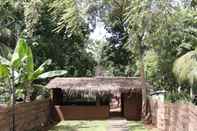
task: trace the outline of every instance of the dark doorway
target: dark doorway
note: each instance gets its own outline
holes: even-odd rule
[[[122,100],[123,104],[122,102],[123,108],[122,108],[123,110],[123,116],[128,119],[131,120],[140,120],[141,118],[142,102],[142,96],[141,92],[133,92],[131,93],[126,93],[122,94],[122,98],[123,102]]]
[[[114,94],[112,97],[110,104],[110,116],[113,117],[119,117],[123,116],[123,107],[122,109],[123,105],[122,107],[123,100],[122,102],[122,97],[121,93],[116,93],[118,94]]]

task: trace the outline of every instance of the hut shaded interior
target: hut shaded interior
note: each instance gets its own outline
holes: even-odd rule
[[[140,119],[141,113],[141,105],[142,101],[141,90],[141,82],[139,78],[123,77],[96,77],[92,78],[56,78],[50,81],[46,86],[53,91],[52,99],[54,108],[54,117],[56,120],[75,119],[105,119],[110,117],[110,108],[109,104],[110,102],[110,98],[118,93],[122,95],[120,95],[121,103],[121,107],[122,109],[120,115],[132,120],[136,120]],[[69,105],[69,101],[68,97],[75,96],[77,103],[73,103],[74,99]],[[80,99],[83,104],[81,104]]]

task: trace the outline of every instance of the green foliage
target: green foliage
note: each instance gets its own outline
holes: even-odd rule
[[[183,8],[185,7],[174,7],[169,3],[165,1],[157,1],[157,2],[133,0],[127,9],[126,18],[126,22],[128,25],[128,31],[131,35],[129,42],[132,50],[137,51],[136,54],[140,55],[138,50],[141,49],[141,53],[147,50],[153,49],[158,56],[157,57],[158,61],[156,62],[158,66],[152,65],[154,70],[159,72],[153,77],[148,76],[148,79],[152,79],[151,82],[156,83],[155,88],[162,88],[169,91],[177,90],[178,86],[177,82],[173,75],[172,70],[173,64],[177,57],[179,55],[192,49],[196,43],[196,28],[195,9],[189,7]],[[141,45],[136,43],[140,43],[140,39],[142,41]],[[149,70],[147,75],[151,74]]]
[[[29,44],[34,53],[35,60],[35,67],[39,67],[45,59],[50,59],[53,61],[51,65],[48,69],[53,70],[65,68],[68,69],[68,76],[94,76],[94,70],[95,62],[91,54],[87,53],[85,49],[85,44],[88,38],[89,34],[89,28],[84,13],[86,14],[87,9],[83,10],[80,1],[79,3],[72,0],[64,0],[58,1],[42,0],[18,1],[6,0],[0,3],[0,12],[1,16],[0,23],[1,23],[0,30],[0,42],[4,45],[10,48],[14,49],[20,31],[26,37]],[[58,32],[54,32],[55,29],[61,30]],[[5,47],[0,45],[0,49],[1,48],[5,49]],[[88,4],[94,1],[89,0]],[[5,55],[3,56],[7,56],[7,51]]]
[[[104,45],[107,43],[103,41],[93,41],[89,40],[87,44],[87,45],[86,49],[88,53],[91,53],[94,59],[97,63],[98,64],[100,64],[102,59]]]
[[[85,21],[83,15],[79,9],[77,1],[73,0],[54,0],[50,5],[54,21],[57,21],[57,25],[55,29],[55,31],[59,32],[63,31],[69,35],[70,33],[71,35],[74,34],[72,33],[81,35],[83,33],[82,28],[83,27],[85,26]]]
[[[9,55],[11,52],[12,51],[9,47],[2,43],[0,43],[0,56],[7,58],[9,57]]]
[[[28,55],[27,57],[28,49],[28,47],[24,39],[20,39],[17,44],[11,59],[11,65],[12,67],[17,69],[24,63],[22,63],[26,58],[27,60]]]
[[[105,45],[103,49],[102,60],[102,64],[112,75],[117,76],[132,76],[135,74],[136,66],[135,67],[136,58],[133,52],[127,48],[125,47],[127,39],[128,39],[128,34],[126,28],[125,29],[124,18],[125,8],[126,8],[128,4],[128,0],[121,0],[123,1],[117,0],[108,0],[107,3],[110,6],[110,10],[103,19],[104,20],[106,26],[106,30],[112,35],[106,40],[108,41]]]
[[[37,44],[32,45],[32,49],[34,53],[36,67],[41,64],[43,60],[49,59],[53,60],[51,65],[50,65],[48,69],[53,70],[59,69],[66,68],[68,72],[67,76],[93,76],[94,74],[94,70],[95,62],[93,58],[90,54],[86,52],[86,42],[88,38],[89,34],[89,31],[88,26],[79,26],[80,29],[75,29],[74,33],[69,30],[65,31],[64,29],[58,33],[53,31],[57,27],[56,23],[58,23],[58,19],[53,19],[51,18],[57,17],[62,14],[51,14],[55,9],[59,9],[63,14],[63,10],[66,10],[67,6],[62,6],[62,8],[58,8],[58,7],[51,11],[51,7],[54,1],[53,2],[49,1],[45,1],[47,2],[44,2],[42,16],[40,22],[40,26],[39,30],[35,33],[35,39]],[[57,1],[55,2],[59,2],[61,1]],[[79,22],[83,21],[80,20]],[[66,24],[65,27],[66,29]]]
[[[85,1],[65,0],[34,0],[22,1],[4,0],[0,2],[0,55],[1,53],[0,61],[3,66],[10,65],[10,55],[16,44],[21,32],[27,39],[29,48],[25,47],[21,47],[21,54],[17,56],[12,60],[12,64],[18,68],[14,75],[19,76],[23,74],[22,80],[33,80],[40,76],[46,66],[51,70],[67,69],[67,76],[94,76],[95,72],[95,66],[99,63],[107,69],[113,76],[139,76],[139,67],[142,60],[144,61],[145,70],[147,75],[147,80],[151,81],[156,89],[164,89],[170,92],[176,91],[179,85],[172,72],[173,64],[177,58],[180,58],[189,52],[194,50],[196,46],[197,40],[196,0],[192,0],[191,5],[177,6],[173,5],[169,2],[165,1],[131,0],[103,0],[99,1],[89,0]],[[95,25],[95,17],[100,17],[104,21],[106,30],[111,34],[106,43],[94,43],[88,41],[90,32],[89,24]],[[193,82],[196,71],[194,69],[189,77]],[[47,62],[43,65],[41,63],[47,59],[51,59],[52,63],[48,66]],[[87,51],[87,45],[91,45],[91,52]],[[185,63],[183,63],[184,68],[191,68]],[[183,89],[189,85],[184,83]],[[6,73],[2,70],[2,76]],[[28,54],[23,56],[24,51]],[[23,66],[23,70],[18,69]],[[34,53],[32,55],[31,48]],[[34,66],[30,63],[34,62]],[[33,62],[33,57],[36,58]],[[53,72],[51,75],[57,72]]]
[[[191,51],[180,57],[176,60],[174,64],[173,71],[176,77],[180,84],[186,82],[191,84],[192,86],[197,80],[196,72],[197,70],[197,62],[196,57],[197,59],[197,54],[196,49],[195,51]]]
[[[41,13],[43,5],[41,4],[43,4],[42,0],[32,0],[24,2],[24,15],[25,27],[25,31],[28,37],[33,37],[33,35],[36,31],[37,28],[36,28],[39,24],[41,17]]]
[[[6,65],[4,65],[0,64],[0,77],[1,79],[6,78],[9,76],[9,71]]]
[[[41,42],[38,46],[34,47],[33,48],[34,55],[37,59],[35,61],[36,65],[40,65],[41,61],[43,61],[48,58],[52,60],[52,62],[48,69],[53,70],[65,68],[68,72],[67,76],[93,76],[94,74],[94,67],[96,64],[96,63],[91,55],[91,54],[86,52],[85,43],[85,41],[78,39],[80,40],[74,40],[72,37],[72,40],[61,40],[60,36],[59,38],[58,36],[57,39],[53,37],[52,41],[48,41],[47,38]]]
[[[38,69],[34,69],[34,65],[32,52],[31,49],[26,42],[25,39],[19,39],[11,59],[10,62],[7,62],[7,65],[4,64],[5,58],[1,57],[2,59],[0,65],[0,78],[4,79],[3,82],[4,83],[8,82],[8,86],[12,85],[13,86],[18,85],[16,86],[20,89],[17,90],[18,94],[20,94],[23,92],[27,92],[23,95],[26,96],[31,87],[33,87],[33,81],[37,80],[35,79],[43,78],[41,79],[52,77],[63,75],[66,75],[64,74],[68,72],[64,70],[58,70],[50,72],[43,73],[47,65],[51,64],[50,60],[48,60],[41,65]],[[9,83],[13,81],[15,83]],[[10,89],[12,89],[11,86]]]
[[[135,53],[139,53],[139,51],[138,50],[143,47],[145,43],[144,40],[147,35],[144,35],[150,30],[148,30],[150,25],[151,19],[150,5],[151,3],[150,1],[142,0],[144,1],[138,0],[131,0],[127,8],[126,9],[125,18],[125,22],[127,25],[128,26],[127,29],[129,36],[128,45],[129,43],[131,48],[137,49],[138,52]],[[141,54],[137,54],[139,55]]]
[[[197,1],[196,0],[192,0],[191,5],[192,7],[196,8],[197,6]]]
[[[28,78],[31,80],[34,80],[38,78],[44,71],[46,67],[47,66],[51,64],[51,60],[47,60],[36,69],[34,70],[36,71],[32,70],[32,71],[30,75],[32,75]]]
[[[149,50],[145,52],[144,60],[144,64],[145,76],[146,80],[150,81],[154,88],[154,90],[158,90],[163,89],[161,85],[163,84],[161,78],[162,80],[161,69],[160,71],[161,65],[159,65],[160,60],[159,59],[159,55],[153,50]],[[139,69],[139,64],[138,67]]]
[[[149,52],[148,50],[145,54],[144,59],[144,63],[146,75],[146,77],[153,81],[154,79],[155,81],[155,77],[156,79],[159,72],[159,59],[158,55],[155,51],[151,50]]]
[[[175,92],[171,92],[169,93],[165,96],[165,100],[170,102],[173,103],[178,102],[176,101],[181,102],[191,102],[191,97],[190,97],[188,92],[185,92],[183,91],[179,93]]]

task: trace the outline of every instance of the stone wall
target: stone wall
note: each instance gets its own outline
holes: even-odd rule
[[[150,100],[151,109],[152,123],[161,131],[197,131],[197,125],[196,127],[197,119],[197,107],[190,103],[185,104],[181,103],[173,103],[175,104],[165,102],[165,103],[155,100]]]
[[[53,111],[53,115],[52,115],[54,120],[58,121],[65,120],[82,120],[99,119],[105,119],[109,117],[109,106],[77,106],[73,105],[69,106],[62,106],[54,105]]]
[[[47,123],[49,114],[49,100],[38,100],[28,103],[21,103],[16,105],[16,122],[15,120],[16,126],[16,131],[24,131],[39,127],[40,127]],[[12,121],[11,114],[11,108],[9,107],[2,107],[1,105],[0,110],[0,131],[9,131],[11,126],[11,119]]]

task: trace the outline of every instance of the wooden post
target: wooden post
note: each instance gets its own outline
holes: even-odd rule
[[[96,98],[96,105],[97,107],[100,106],[100,100],[97,96]]]
[[[53,91],[52,100],[54,105],[62,105],[63,103],[63,96],[62,89],[58,88],[57,89],[53,89]]]

